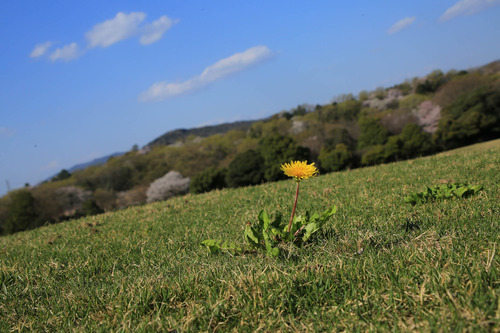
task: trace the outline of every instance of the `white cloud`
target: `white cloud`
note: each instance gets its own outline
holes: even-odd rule
[[[120,11],[114,18],[95,25],[92,29],[85,34],[87,40],[91,49],[98,46],[107,47],[120,41],[129,38],[137,33],[139,24],[146,18],[146,14],[141,12],[133,12],[129,14],[125,14]]]
[[[444,14],[440,17],[440,21],[446,21],[460,15],[470,15],[478,12],[493,6],[500,4],[500,0],[461,0],[456,3],[451,7],[446,10]]]
[[[245,69],[271,56],[271,51],[265,46],[262,45],[250,48],[245,51],[220,60],[214,64],[205,68],[205,69],[200,75],[180,83],[175,83],[159,82],[155,83],[146,91],[142,92],[139,96],[139,101],[160,101],[204,86],[213,81],[218,80]]]
[[[99,46],[105,48],[129,38],[139,36],[139,42],[143,45],[149,45],[161,39],[164,34],[172,25],[176,24],[179,20],[173,20],[165,15],[153,22],[141,25],[146,20],[146,14],[142,12],[133,12],[129,14],[118,12],[115,17],[95,25],[84,34],[87,41],[87,48],[80,52],[78,44],[73,43],[57,49],[48,57],[53,61],[59,60],[70,61],[82,55],[85,50],[92,49]],[[45,43],[37,44],[29,56],[33,58],[45,55],[52,44],[50,41]]]
[[[407,27],[413,23],[415,21],[416,17],[414,16],[412,17],[406,17],[400,20],[393,25],[387,32],[389,34],[393,34]]]
[[[44,55],[48,50],[52,44],[52,42],[44,42],[46,43],[37,44],[32,51],[30,55],[31,58],[36,58]]]
[[[60,60],[68,62],[69,61],[75,59],[79,56],[79,48],[77,44],[77,43],[72,42],[74,43],[72,43],[61,48],[56,49],[50,56],[50,60],[53,62]]]
[[[0,127],[0,137],[10,137],[14,135],[15,133],[16,132],[12,129],[11,129],[4,127]]]
[[[139,40],[142,45],[148,45],[153,43],[160,39],[167,30],[174,24],[178,22],[178,20],[173,20],[164,15],[157,20],[145,26],[141,29],[142,35]]]

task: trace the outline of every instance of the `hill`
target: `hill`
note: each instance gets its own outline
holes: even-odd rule
[[[248,130],[255,121],[237,121],[237,122],[218,124],[219,125],[204,126],[196,128],[188,129],[178,129],[170,131],[155,139],[145,146],[151,148],[157,145],[170,145],[187,138],[191,136],[198,137],[206,137],[217,134],[223,134],[231,130]]]
[[[102,157],[94,159],[91,161],[75,165],[68,169],[68,172],[72,173],[79,170],[82,170],[91,166],[101,165],[106,163],[110,158],[120,156],[124,154],[124,153],[120,152],[122,153],[115,153]]]
[[[199,242],[208,238],[243,240],[242,232],[246,223],[255,220],[261,208],[270,213],[278,210],[288,216],[292,206],[294,183],[290,180],[235,189],[225,189],[204,194],[187,195],[160,202],[80,219],[1,237],[0,294],[0,330],[67,331],[279,331],[497,331],[500,326],[498,313],[500,265],[498,258],[500,172],[500,139],[427,157],[323,175],[303,182],[297,212],[321,211],[335,203],[340,208],[326,231],[314,244],[302,249],[290,249],[288,256],[277,259],[251,254],[237,256],[208,254]],[[436,184],[461,182],[485,187],[478,195],[410,206],[403,201],[405,196]]]

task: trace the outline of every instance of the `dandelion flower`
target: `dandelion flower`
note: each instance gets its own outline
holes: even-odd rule
[[[286,163],[281,166],[281,170],[288,176],[293,178],[297,183],[295,198],[291,217],[287,228],[288,232],[290,232],[292,224],[296,209],[299,192],[299,185],[301,180],[307,179],[318,175],[318,171],[314,164],[315,163],[307,164],[307,161],[293,161],[290,163]]]
[[[281,165],[281,169],[287,176],[292,177],[298,182],[302,180],[310,178],[318,175],[318,171],[314,164],[315,163],[307,164],[307,161],[293,161],[290,163],[285,163]]]

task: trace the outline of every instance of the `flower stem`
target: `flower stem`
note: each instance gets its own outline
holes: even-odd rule
[[[297,201],[299,193],[299,181],[297,181],[297,185],[295,199],[293,207],[292,213],[288,226],[288,232],[290,232],[292,224],[292,223],[294,216],[297,204]]]

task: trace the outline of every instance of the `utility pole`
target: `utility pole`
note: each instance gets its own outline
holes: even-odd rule
[[[11,190],[10,185],[8,180],[5,180],[7,189],[7,192],[10,192]]]

